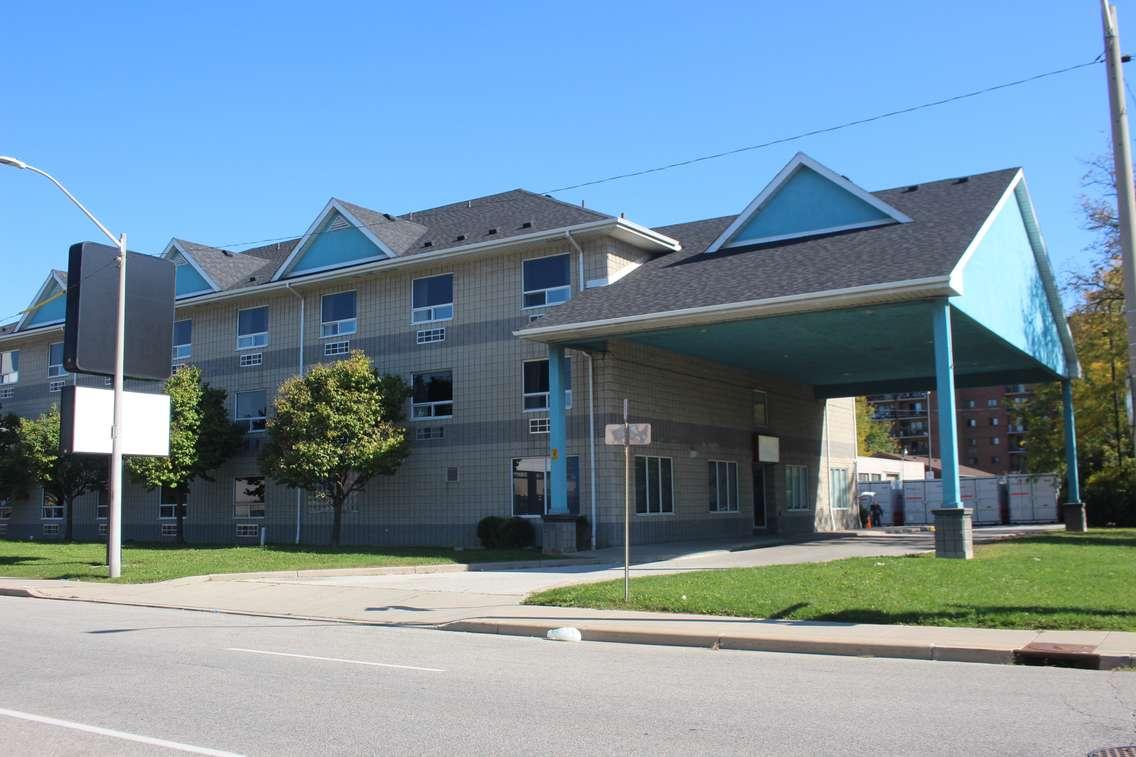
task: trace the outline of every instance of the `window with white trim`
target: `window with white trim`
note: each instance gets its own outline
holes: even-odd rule
[[[417,324],[451,320],[453,316],[453,274],[446,274],[414,279],[412,283],[412,323]]]
[[[511,465],[513,489],[513,515],[518,516],[539,516],[549,513],[551,506],[550,471],[551,463],[548,457],[533,457],[529,458],[513,458]],[[579,496],[579,457],[574,455],[565,457],[567,472],[567,502],[569,514],[579,514],[580,503]]]
[[[259,535],[260,526],[256,524],[244,523],[236,524],[236,538],[257,538]]]
[[[263,518],[265,514],[265,485],[263,476],[236,477],[234,488],[234,515],[238,518]]]
[[[674,512],[673,463],[670,457],[635,456],[635,479],[636,513],[641,515],[654,514],[668,514]]]
[[[269,320],[269,312],[267,306],[237,310],[237,350],[241,350],[267,346],[268,342]]]
[[[107,520],[109,511],[109,494],[108,490],[104,488],[97,491],[96,510],[96,520]]]
[[[64,507],[61,501],[52,494],[45,490],[42,491],[41,512],[41,517],[45,520],[61,520],[64,516]]]
[[[437,371],[413,374],[412,416],[413,420],[448,418],[453,416],[453,384],[451,371]]]
[[[266,390],[260,389],[248,391],[238,391],[235,395],[235,405],[234,420],[249,433],[264,431],[266,427],[267,409]]]
[[[49,381],[48,388],[49,393],[56,393],[60,392],[65,385],[67,381],[61,379]]]
[[[49,347],[48,366],[48,377],[60,377],[68,375],[63,366],[64,350],[64,346],[63,342],[52,343]]]
[[[755,389],[753,392],[753,424],[755,428],[759,428],[767,426],[768,422],[768,401],[767,392]]]
[[[172,362],[176,362],[190,359],[192,355],[192,320],[188,319],[174,321],[172,336]]]
[[[529,434],[546,434],[550,433],[550,422],[548,417],[539,417],[529,419]]]
[[[785,465],[786,491],[786,508],[790,511],[804,511],[810,509],[807,487],[807,467],[800,465]]]
[[[709,511],[714,512],[738,512],[738,471],[736,462],[724,461],[708,461]]]
[[[19,350],[0,351],[0,385],[6,385],[18,383],[19,369],[19,358],[20,354]]]
[[[177,499],[175,490],[164,486],[160,488],[159,519],[172,519],[177,517]]]
[[[445,435],[445,426],[417,426],[415,436],[417,440],[424,441],[442,439]]]
[[[851,497],[849,485],[849,473],[847,469],[843,468],[830,468],[830,504],[833,509],[838,510],[846,510],[850,508],[851,504]]]
[[[321,299],[321,338],[333,337],[354,334],[357,329],[356,292],[350,291],[324,295]]]
[[[344,341],[324,342],[324,351],[323,353],[325,357],[336,357],[349,355],[350,350],[350,344],[349,340],[342,340]]]
[[[0,400],[9,400],[13,399],[14,395],[14,391],[13,387],[10,386],[6,387],[0,387]]]
[[[263,365],[263,353],[258,352],[256,353],[247,353],[239,355],[239,367],[255,367]]]
[[[524,360],[523,367],[523,411],[548,411],[549,403],[548,395],[550,390],[549,359]],[[565,358],[565,409],[571,409],[572,405],[571,358]]]
[[[160,537],[176,537],[177,533],[177,523],[160,523]]]
[[[571,296],[571,267],[569,254],[551,256],[523,261],[523,308],[532,308],[560,304],[569,300]]]
[[[437,327],[439,328],[423,329],[416,331],[416,343],[420,345],[441,342],[445,341],[446,335],[446,327]]]

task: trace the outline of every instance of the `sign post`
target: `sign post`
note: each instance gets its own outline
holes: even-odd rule
[[[609,445],[622,445],[624,449],[625,477],[624,518],[624,601],[628,603],[630,596],[629,581],[630,531],[630,446],[650,445],[651,439],[651,425],[645,423],[633,424],[629,423],[629,400],[625,398],[623,402],[623,424],[606,424],[605,431],[605,443]]]

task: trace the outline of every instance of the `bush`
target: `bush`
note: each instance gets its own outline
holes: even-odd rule
[[[576,519],[576,547],[577,551],[585,551],[591,549],[591,530],[588,518],[582,515]]]
[[[487,516],[480,521],[477,528],[477,535],[482,545],[487,549],[513,549],[529,547],[535,542],[535,532],[530,522],[525,518],[513,517],[508,519],[496,516]]]
[[[1096,526],[1114,525],[1119,526],[1136,526],[1136,461],[1126,460],[1120,464],[1101,469],[1089,476],[1085,484],[1083,495],[1089,525]]]

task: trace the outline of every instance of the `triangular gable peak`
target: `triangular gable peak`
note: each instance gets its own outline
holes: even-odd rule
[[[376,235],[369,224],[363,222],[343,203],[333,198],[327,204],[275,274],[273,280],[344,267],[377,260],[396,257],[396,253]]]
[[[17,330],[46,326],[61,323],[65,320],[66,310],[66,294],[67,286],[65,273],[53,270],[39,290],[23,314],[17,326]]]
[[[855,184],[802,153],[797,153],[793,158],[714,242],[707,251],[767,243],[890,224],[911,222],[909,217]]]
[[[220,291],[220,288],[208,273],[195,258],[191,251],[187,250],[179,240],[173,239],[167,246],[162,256],[172,261],[175,265],[175,298],[180,299],[192,296]]]

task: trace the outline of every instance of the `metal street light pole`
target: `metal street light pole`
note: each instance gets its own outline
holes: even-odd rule
[[[49,180],[103,232],[120,251],[117,259],[118,271],[118,288],[116,302],[115,365],[113,379],[113,423],[111,431],[112,445],[110,472],[110,503],[108,515],[108,561],[109,577],[118,578],[121,574],[122,453],[123,420],[124,350],[126,269],[127,238],[124,233],[117,237],[104,225],[58,180],[45,171],[12,157],[0,156],[0,164],[36,173]]]

